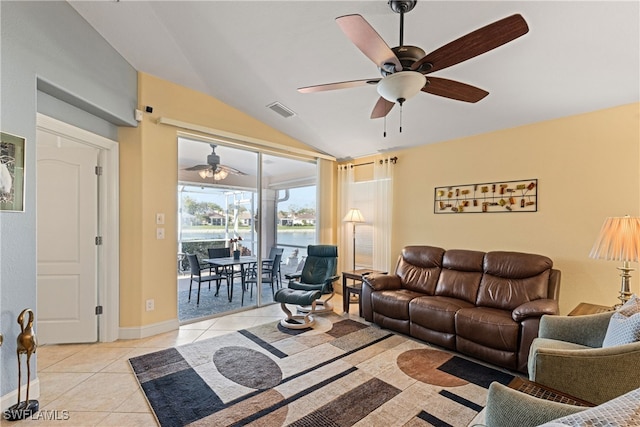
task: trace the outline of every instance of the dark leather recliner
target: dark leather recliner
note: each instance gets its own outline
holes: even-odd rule
[[[483,252],[467,250],[449,250],[428,246],[408,246],[403,249],[393,274],[366,276],[362,292],[362,307],[364,319],[414,337],[509,369],[527,372],[528,353],[532,341],[537,336],[540,317],[544,314],[558,314],[558,301],[560,271],[553,269],[553,262],[545,256],[515,252]]]
[[[307,249],[307,257],[303,268],[300,273],[284,276],[289,280],[288,287],[292,289],[306,291],[321,291],[322,295],[330,295],[324,299],[317,300],[315,307],[307,306],[297,306],[298,310],[304,312],[312,311],[316,313],[328,312],[333,310],[333,304],[329,301],[334,295],[333,283],[341,277],[336,275],[338,251],[336,245],[309,245]]]

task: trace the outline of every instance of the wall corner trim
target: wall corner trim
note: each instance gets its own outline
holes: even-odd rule
[[[119,330],[119,339],[138,339],[145,338],[159,334],[179,329],[180,324],[177,318],[162,322],[138,327],[121,327]]]
[[[17,388],[0,397],[0,404],[3,411],[11,406],[16,404],[18,395],[18,390]],[[34,380],[30,381],[30,391],[29,400],[40,398],[40,389],[39,378],[35,378]],[[24,392],[26,389],[26,384],[22,386],[23,393],[22,396],[24,396]],[[0,414],[0,419],[2,419],[2,414]]]

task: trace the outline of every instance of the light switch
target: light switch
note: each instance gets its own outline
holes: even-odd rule
[[[159,241],[160,240],[165,238],[165,229],[162,227],[158,227],[156,230],[156,237]]]
[[[156,224],[159,225],[163,225],[165,222],[165,218],[164,213],[156,213]]]

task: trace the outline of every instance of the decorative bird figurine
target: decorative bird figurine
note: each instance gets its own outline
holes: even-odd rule
[[[18,404],[10,408],[12,418],[17,419],[22,419],[33,414],[39,410],[39,404],[37,400],[29,400],[30,382],[30,359],[32,354],[36,352],[37,344],[36,337],[33,329],[34,315],[33,311],[28,308],[22,311],[18,316],[17,321],[21,328],[21,332],[17,336],[18,379]],[[20,400],[21,384],[21,365],[20,354],[26,354],[27,374],[26,399],[23,405]],[[28,314],[28,319],[25,327],[25,315]]]

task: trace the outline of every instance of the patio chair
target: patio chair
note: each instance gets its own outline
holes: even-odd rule
[[[284,275],[289,281],[288,288],[296,290],[309,291],[321,291],[322,295],[330,295],[326,298],[317,300],[314,305],[300,305],[297,307],[298,311],[320,313],[329,312],[333,310],[333,305],[329,300],[335,295],[333,283],[338,280],[340,276],[336,275],[338,250],[336,245],[309,245],[307,249],[307,257],[301,272],[291,275]]]
[[[269,283],[271,286],[272,294],[275,298],[275,291],[278,286],[278,277],[280,264],[283,251],[284,250],[275,248],[278,250],[272,251],[273,257],[268,258],[270,259],[262,261],[261,278],[261,284]],[[258,284],[258,274],[257,263],[251,263],[245,271],[245,285],[249,286],[251,290],[251,298],[253,294],[253,286]]]
[[[211,271],[208,266],[201,266],[196,254],[186,254],[190,267],[190,275],[191,273],[189,288],[189,294],[188,301],[190,301],[191,293],[193,282],[198,282],[197,305],[199,305],[201,286],[203,282],[209,283],[209,290],[211,287],[211,282],[216,280],[216,296],[219,290],[222,278],[226,280],[226,276],[217,274],[202,275],[202,271],[207,270]]]
[[[284,250],[283,248],[271,247],[268,259],[263,261],[263,271],[269,271],[274,278],[276,283],[276,287],[279,288],[282,286],[281,268],[281,263]]]

